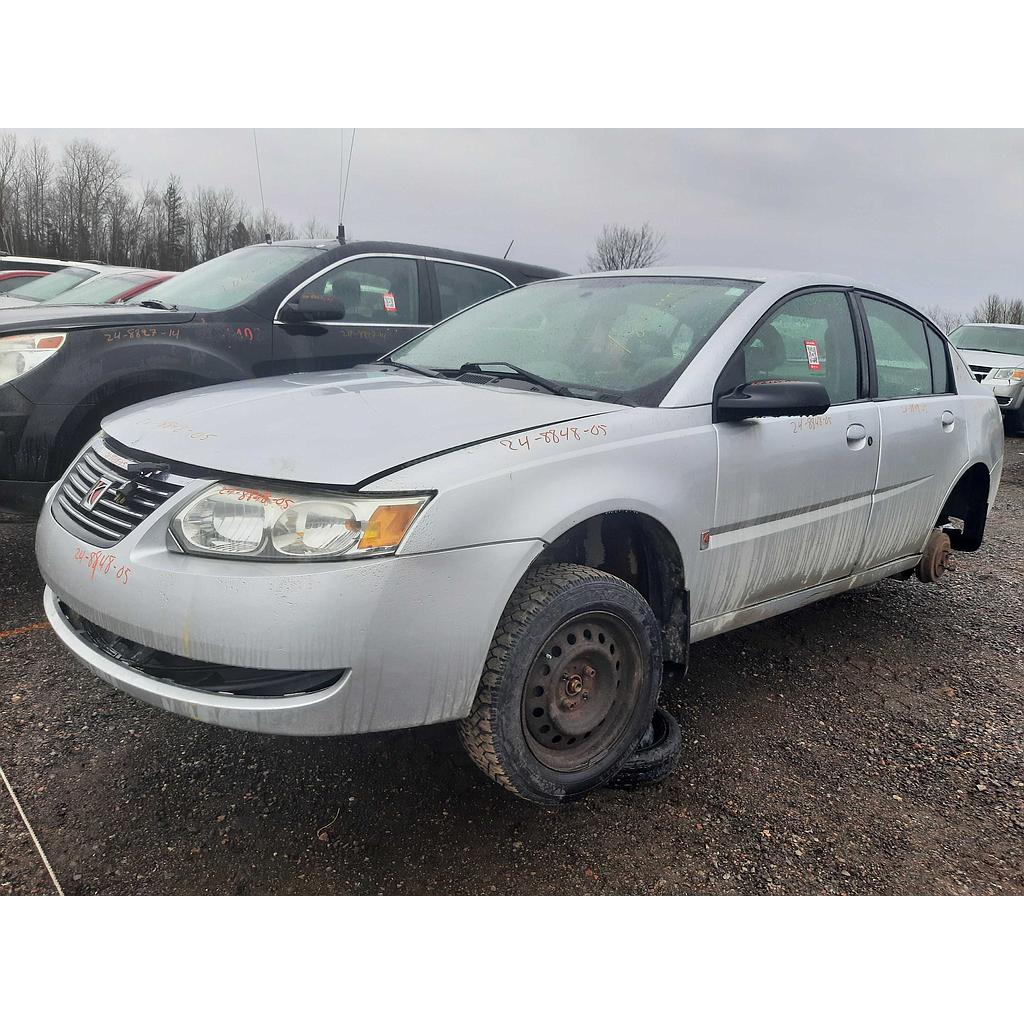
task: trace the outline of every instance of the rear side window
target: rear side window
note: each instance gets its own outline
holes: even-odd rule
[[[816,381],[826,386],[832,405],[855,401],[859,396],[859,380],[857,346],[846,294],[838,292],[815,292],[797,296],[787,302],[743,344],[745,382],[764,380]]]
[[[926,325],[926,332],[932,371],[932,389],[934,394],[944,394],[952,391],[948,361],[946,355],[946,343],[936,331]]]
[[[511,286],[505,279],[493,273],[476,268],[447,263],[433,262],[440,298],[440,318],[444,319],[467,307],[502,291],[508,290]]]
[[[901,308],[879,300],[863,297],[863,303],[875,356],[879,399],[920,396],[933,393],[932,373],[929,346],[923,322]]]

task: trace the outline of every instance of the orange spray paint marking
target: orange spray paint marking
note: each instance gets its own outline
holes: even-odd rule
[[[49,627],[49,622],[45,621],[5,631],[0,631],[0,640],[15,636],[24,634]]]

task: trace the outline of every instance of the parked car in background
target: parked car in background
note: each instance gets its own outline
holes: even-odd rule
[[[0,296],[35,279],[47,276],[49,272],[36,270],[0,270]]]
[[[37,512],[47,489],[109,413],[147,398],[208,384],[302,370],[348,367],[375,358],[461,308],[516,285],[558,275],[558,271],[507,260],[440,249],[385,242],[303,241],[246,246],[160,283],[127,303],[102,306],[40,305],[0,311],[0,512]]]
[[[133,268],[114,267],[98,264],[78,264],[68,266],[37,279],[28,282],[0,296],[0,310],[17,307],[32,306],[51,301],[86,283],[107,276],[122,273]]]
[[[970,323],[958,327],[948,336],[978,381],[990,386],[1003,414],[1006,428],[1010,432],[1024,433],[1024,325]]]
[[[928,320],[902,301],[840,277],[747,270],[657,269],[545,281],[491,298],[427,331],[376,362],[347,371],[243,382],[160,399],[114,414],[50,494],[36,531],[46,613],[58,637],[100,678],[148,703],[204,722],[268,733],[341,735],[458,719],[466,751],[489,777],[524,799],[550,805],[575,799],[617,776],[652,721],[665,659],[686,664],[689,644],[883,578],[912,573],[936,581],[953,549],[977,549],[1000,481],[1004,443],[996,404]]]
[[[97,261],[71,261],[46,257],[24,256],[13,255],[5,251],[0,251],[0,272],[11,270],[34,270],[46,273],[52,273],[73,265],[86,266],[95,265]]]
[[[124,302],[177,275],[171,272],[140,269],[132,269],[97,275],[52,299],[44,301],[46,305],[87,305]]]

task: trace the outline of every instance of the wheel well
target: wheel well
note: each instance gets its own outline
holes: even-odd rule
[[[101,421],[108,414],[141,402],[203,385],[203,381],[181,377],[158,380],[139,381],[99,392],[80,404],[80,415],[65,422],[53,450],[53,463],[50,467],[49,479],[54,479],[64,471],[73,457],[100,428]]]
[[[981,546],[987,517],[990,476],[988,469],[983,464],[975,464],[966,470],[954,487],[946,501],[940,514],[937,525],[942,526],[951,519],[960,519],[964,525],[962,531],[951,531],[950,538],[953,548],[958,550],[975,551]]]
[[[633,586],[647,601],[662,626],[664,660],[685,666],[688,658],[689,624],[689,594],[685,587],[684,567],[678,546],[669,531],[653,517],[630,511],[615,511],[592,517],[572,527],[547,546],[533,565],[565,562],[586,565],[614,575]]]

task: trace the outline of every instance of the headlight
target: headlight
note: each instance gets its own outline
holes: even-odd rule
[[[0,337],[0,385],[5,384],[37,366],[61,347],[67,337],[66,333],[41,332]]]
[[[992,374],[993,379],[1006,379],[1018,382],[1024,380],[1024,369],[1016,369],[1007,367],[996,369]]]
[[[251,558],[262,561],[328,560],[394,553],[430,495],[369,496],[342,495],[326,492],[283,490],[218,483],[205,490],[174,516],[170,530],[184,552],[234,558]]]

